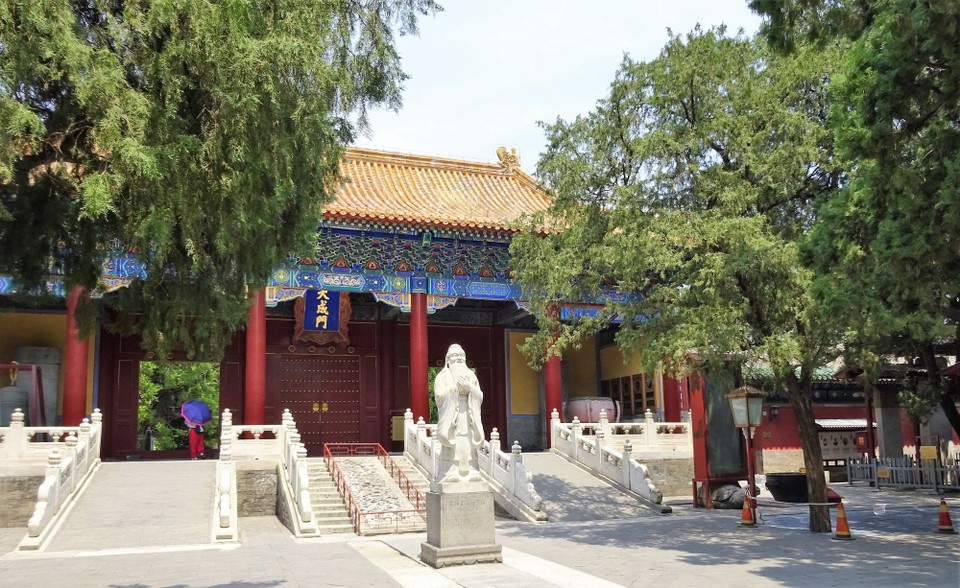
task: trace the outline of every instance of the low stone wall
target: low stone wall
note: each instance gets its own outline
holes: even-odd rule
[[[647,466],[649,477],[656,487],[665,497],[672,496],[690,496],[692,491],[691,486],[691,481],[694,475],[693,458],[667,459],[654,458],[650,459],[642,456],[635,456],[635,460]]]
[[[26,529],[28,521],[32,515],[36,505],[38,490],[44,479],[44,475],[39,474],[35,475],[0,475],[0,505],[0,528],[20,527]]]
[[[277,514],[278,479],[276,462],[256,460],[252,461],[237,462],[237,486],[238,516],[242,517],[259,516],[273,516]]]

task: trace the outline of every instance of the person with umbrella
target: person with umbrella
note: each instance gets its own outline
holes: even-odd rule
[[[190,429],[189,434],[189,439],[190,455],[191,459],[205,459],[205,439],[203,427],[211,421],[212,413],[209,407],[203,402],[199,400],[190,400],[182,404],[181,411],[181,415]]]

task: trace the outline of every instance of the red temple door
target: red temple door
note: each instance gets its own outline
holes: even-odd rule
[[[280,407],[290,409],[309,456],[323,456],[323,443],[355,443],[360,441],[360,358],[356,356],[340,356],[290,355],[284,354],[281,359],[280,372]]]

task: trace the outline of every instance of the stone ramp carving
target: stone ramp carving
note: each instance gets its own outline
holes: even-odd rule
[[[606,481],[600,479],[562,457],[552,453],[524,453],[522,462],[532,472],[534,485],[543,501],[543,509],[549,517],[550,522],[608,520],[654,516],[651,509]]]
[[[360,532],[365,535],[381,533],[390,533],[420,531],[426,529],[426,522],[387,471],[377,457],[337,457],[336,461],[343,472],[350,490],[361,512],[360,519]]]
[[[100,551],[211,543],[213,507],[216,487],[216,461],[202,461],[104,462],[89,482],[46,545],[45,551]]]

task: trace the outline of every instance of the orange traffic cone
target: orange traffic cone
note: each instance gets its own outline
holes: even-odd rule
[[[850,532],[845,513],[844,507],[842,502],[837,503],[837,521],[835,534],[833,539],[848,540],[852,540],[853,538]]]
[[[939,514],[939,525],[938,532],[948,534],[956,534],[951,519],[945,499],[941,499]]]
[[[750,506],[750,498],[744,495],[742,514],[740,525],[742,527],[754,527],[755,523]]]

